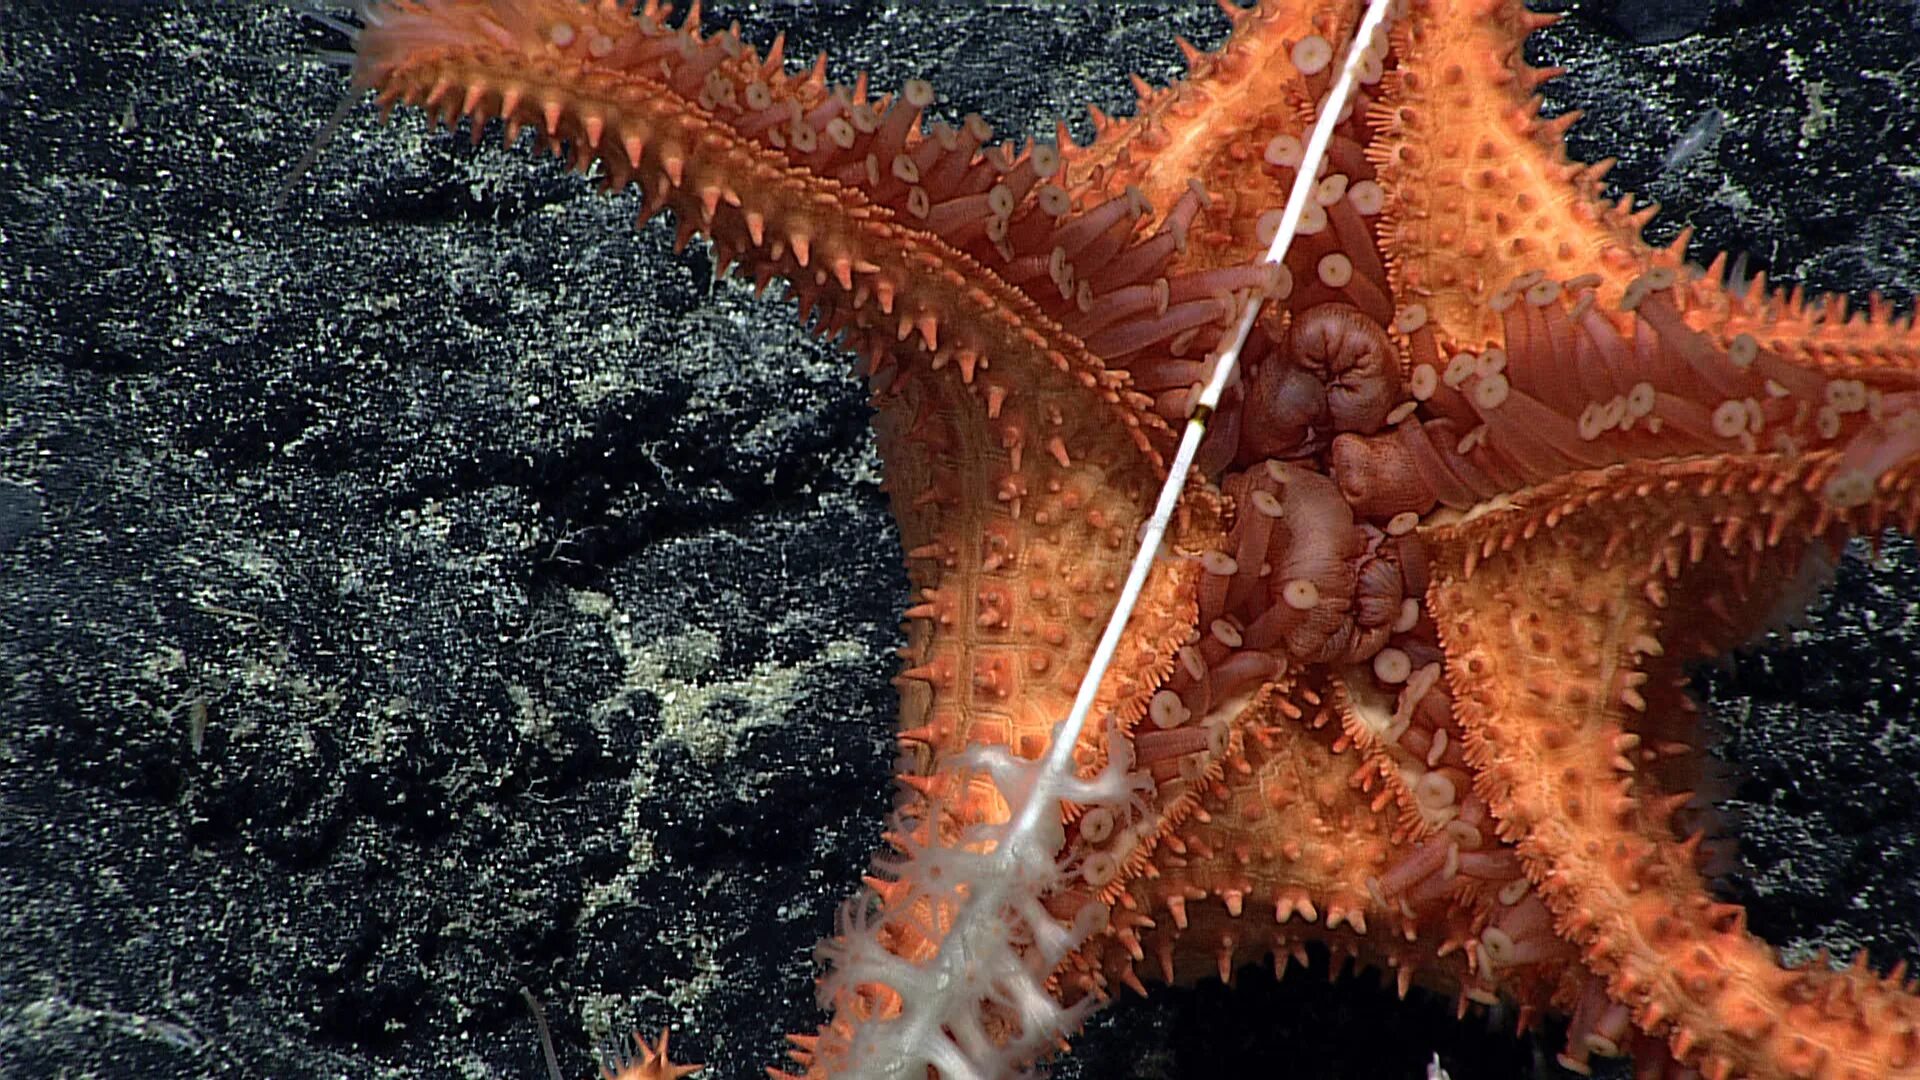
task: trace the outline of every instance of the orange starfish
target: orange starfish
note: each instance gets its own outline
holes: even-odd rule
[[[1471,998],[1572,1014],[1566,1065],[1622,1050],[1717,1077],[1920,1075],[1920,1007],[1897,975],[1786,969],[1703,884],[1701,748],[1680,665],[1738,644],[1799,593],[1803,569],[1850,536],[1920,519],[1920,340],[1881,303],[1850,320],[1844,304],[1723,286],[1723,262],[1701,272],[1638,238],[1647,215],[1598,203],[1600,170],[1567,163],[1558,139],[1571,120],[1540,121],[1520,41],[1544,21],[1511,0],[1409,3],[1367,59],[1362,98],[1344,121],[1304,230],[1284,269],[1257,264],[1358,9],[1333,2],[1230,9],[1235,35],[1182,85],[1152,93],[1088,147],[994,147],[984,123],[921,130],[932,89],[916,81],[880,99],[790,74],[737,39],[667,26],[664,10],[562,0],[400,0],[366,5],[356,80],[447,120],[505,118],[621,188],[629,183],[757,280],[791,279],[804,311],[863,356],[916,592],[901,683],[908,790],[895,841],[911,857],[839,949],[870,939],[909,961],[931,953],[950,914],[901,883],[930,872],[926,851],[1007,814],[1003,793],[956,762],[973,745],[1037,757],[1073,695],[1214,342],[1256,295],[1271,301],[1202,459],[1202,472],[1101,700],[1122,739],[1081,747],[1088,772],[1120,761],[1148,790],[1136,808],[1070,807],[1060,821],[1076,880],[1045,898],[1063,921],[1093,910],[1105,925],[1052,973],[1062,1001],[1217,971],[1312,942]],[[836,1018],[796,1055],[811,1076],[851,1070],[864,1034],[902,1007],[895,983],[829,979]]]

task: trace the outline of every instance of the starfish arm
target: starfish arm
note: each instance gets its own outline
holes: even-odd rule
[[[1299,142],[1314,116],[1309,77],[1298,73],[1290,55],[1300,39],[1320,33],[1322,43],[1350,33],[1362,10],[1316,16],[1303,6],[1268,2],[1249,10],[1224,4],[1232,33],[1216,51],[1203,53],[1180,41],[1189,71],[1185,78],[1159,89],[1135,78],[1137,101],[1134,115],[1118,121],[1096,112],[1094,142],[1080,148],[1062,143],[1062,155],[1070,178],[1113,195],[1133,188],[1151,205],[1164,208],[1178,204],[1195,177],[1206,177],[1210,209],[1202,242],[1182,251],[1183,263],[1205,266],[1233,265],[1260,257],[1267,245],[1255,237],[1254,218],[1284,205],[1291,177],[1277,173],[1263,157],[1267,144],[1282,132]]]
[[[705,1066],[698,1064],[678,1064],[671,1061],[668,1049],[670,1030],[662,1030],[657,1043],[651,1043],[639,1032],[633,1032],[634,1052],[628,1054],[623,1048],[615,1047],[609,1061],[601,1068],[602,1080],[677,1080],[701,1072]]]
[[[1542,278],[1560,281],[1596,274],[1600,301],[1617,303],[1627,279],[1655,266],[1677,267],[1684,242],[1671,249],[1652,250],[1640,241],[1640,230],[1656,209],[1631,210],[1631,196],[1611,206],[1599,198],[1606,167],[1569,161],[1561,139],[1579,114],[1542,118],[1536,89],[1559,72],[1528,66],[1522,52],[1527,35],[1559,18],[1529,11],[1519,0],[1455,0],[1439,5],[1431,18],[1401,22],[1393,36],[1398,68],[1386,77],[1374,115],[1381,132],[1369,150],[1389,193],[1385,239],[1392,252],[1395,293],[1425,300],[1428,314],[1464,342],[1498,335],[1504,322],[1484,303],[1521,275],[1538,269]]]
[[[1098,356],[1043,311],[1016,273],[988,273],[971,253],[1039,249],[1073,223],[1047,179],[1058,166],[1051,148],[981,148],[982,130],[920,132],[920,114],[932,91],[916,82],[897,96],[869,102],[863,77],[852,91],[826,86],[823,60],[804,78],[784,72],[778,50],[764,59],[732,33],[701,35],[695,10],[679,29],[662,24],[659,4],[631,15],[622,4],[537,0],[508,6],[474,0],[395,0],[370,6],[371,24],[357,33],[355,82],[375,90],[384,109],[401,102],[423,107],[435,121],[470,120],[476,136],[487,121],[503,117],[509,144],[524,128],[583,172],[597,169],[610,191],[638,184],[647,196],[643,219],[665,208],[675,212],[682,244],[698,233],[713,240],[723,270],[733,265],[762,284],[778,276],[793,282],[804,316],[819,311],[821,332],[840,335],[872,360],[873,376],[910,359],[972,386],[977,371],[997,367],[1005,377],[969,391],[984,399],[1038,379],[1046,394],[1080,395],[1126,448],[1097,448],[1115,470],[1157,467],[1166,429],[1142,411]],[[1048,453],[1053,432],[1036,432],[1031,451]]]
[[[1850,535],[1874,531],[1891,515],[1910,528],[1920,516],[1920,463],[1910,457],[1883,476],[1872,504],[1837,509],[1820,496],[1844,455],[1829,452],[1792,458],[1770,455],[1634,463],[1565,478],[1515,496],[1507,506],[1434,533],[1434,576],[1428,601],[1447,655],[1447,676],[1481,794],[1495,810],[1502,838],[1515,842],[1556,921],[1642,1028],[1667,1040],[1677,1059],[1713,1077],[1920,1076],[1920,1004],[1897,977],[1882,980],[1866,970],[1782,969],[1773,948],[1748,934],[1740,907],[1712,901],[1700,874],[1699,837],[1677,839],[1689,827],[1692,719],[1684,710],[1681,663],[1725,651],[1752,625],[1751,614],[1790,598],[1803,561],[1833,551]]]
[[[1159,843],[1143,851],[1125,883],[1105,897],[1114,905],[1113,928],[1071,964],[1066,980],[1104,989],[1116,983],[1144,992],[1145,978],[1180,984],[1213,974],[1228,982],[1240,965],[1271,956],[1277,973],[1306,960],[1308,943],[1328,948],[1338,966],[1350,958],[1392,972],[1403,995],[1415,984],[1457,996],[1461,1007],[1504,997],[1543,1011],[1561,989],[1559,976],[1532,967],[1493,968],[1476,948],[1482,927],[1497,922],[1523,933],[1518,923],[1530,920],[1542,960],[1569,951],[1550,934],[1545,909],[1536,902],[1501,901],[1481,883],[1515,873],[1514,855],[1493,845],[1452,860],[1465,874],[1436,889],[1413,890],[1392,879],[1395,867],[1405,865],[1406,832],[1391,789],[1350,752],[1354,740],[1342,731],[1333,688],[1322,685],[1268,685],[1238,718],[1236,739],[1210,768],[1186,762],[1193,799],[1174,814]]]

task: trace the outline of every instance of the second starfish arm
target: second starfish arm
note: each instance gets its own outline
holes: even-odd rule
[[[1507,509],[1437,533],[1433,603],[1457,715],[1503,838],[1514,841],[1565,935],[1579,945],[1641,1027],[1669,1039],[1675,1055],[1711,1076],[1908,1076],[1920,1069],[1920,1004],[1899,971],[1884,979],[1866,970],[1782,969],[1775,950],[1748,933],[1743,908],[1713,900],[1701,877],[1700,836],[1677,840],[1694,829],[1695,721],[1687,711],[1683,665],[1742,644],[1754,613],[1802,601],[1803,564],[1833,557],[1847,538],[1920,521],[1920,463],[1910,459],[1880,481],[1881,494],[1865,507],[1836,511],[1818,495],[1839,454],[1769,457],[1633,463],[1525,493]],[[1720,622],[1687,613],[1721,612]]]

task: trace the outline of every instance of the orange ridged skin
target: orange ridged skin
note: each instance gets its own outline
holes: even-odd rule
[[[738,41],[604,0],[397,0],[371,4],[355,80],[450,123],[504,118],[619,189],[629,184],[756,282],[789,279],[803,312],[861,356],[914,588],[901,676],[904,799],[895,836],[948,838],[1008,814],[999,791],[958,774],[953,755],[977,743],[1038,757],[1086,667],[1211,348],[1256,293],[1268,301],[1097,711],[1118,725],[1151,792],[1137,820],[1069,807],[1061,819],[1079,878],[1047,900],[1062,919],[1099,902],[1107,926],[1053,973],[1061,1000],[1219,973],[1270,953],[1282,969],[1311,941],[1469,1000],[1572,1014],[1568,1067],[1613,1051],[1715,1077],[1920,1077],[1920,1004],[1897,976],[1789,969],[1702,882],[1702,736],[1681,689],[1685,663],[1741,643],[1800,588],[1802,566],[1850,537],[1920,520],[1920,338],[1882,302],[1850,320],[1844,303],[1723,287],[1723,261],[1703,272],[1639,240],[1650,211],[1599,203],[1601,169],[1570,163],[1560,141],[1572,118],[1542,121],[1521,42],[1546,21],[1515,0],[1411,0],[1374,51],[1285,271],[1254,266],[1293,179],[1295,156],[1359,13],[1356,4],[1271,2],[1229,13],[1235,33],[1176,87],[1143,91],[1135,118],[1097,117],[1090,146],[997,148],[979,121],[923,129],[924,83],[877,97],[788,71]],[[886,986],[839,993],[832,1020],[793,1052],[806,1076],[844,1074],[858,1027],[898,1007]],[[870,882],[886,947],[913,960],[930,954],[950,912],[916,910],[886,875]],[[1106,746],[1090,733],[1079,756],[1084,770],[1103,764]]]

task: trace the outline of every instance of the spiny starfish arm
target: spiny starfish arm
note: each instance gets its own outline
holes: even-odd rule
[[[1282,972],[1309,942],[1325,944],[1339,961],[1352,955],[1402,973],[1404,987],[1423,969],[1428,984],[1489,997],[1503,988],[1472,973],[1473,958],[1460,949],[1474,917],[1452,894],[1423,896],[1417,908],[1379,897],[1378,881],[1398,859],[1398,825],[1392,804],[1358,774],[1364,770],[1337,726],[1330,687],[1268,685],[1243,709],[1236,707],[1235,738],[1210,761],[1184,757],[1155,775],[1162,789],[1180,784],[1193,794],[1169,819],[1160,841],[1126,866],[1126,878],[1104,895],[1116,912],[1108,931],[1085,951],[1064,981],[1106,991],[1118,984],[1141,990],[1144,980],[1182,982],[1213,973],[1228,980],[1240,964],[1271,954]]]
[[[1267,245],[1254,237],[1253,218],[1284,206],[1292,176],[1278,174],[1261,155],[1268,143],[1283,132],[1302,142],[1315,116],[1309,77],[1296,71],[1296,42],[1317,34],[1324,49],[1309,48],[1322,94],[1338,57],[1330,42],[1345,42],[1364,7],[1318,19],[1297,5],[1266,3],[1249,10],[1223,2],[1232,32],[1217,50],[1204,53],[1181,41],[1188,68],[1187,77],[1159,89],[1135,78],[1138,98],[1133,116],[1116,120],[1095,112],[1096,139],[1086,146],[1061,145],[1068,177],[1110,194],[1136,188],[1156,207],[1171,207],[1185,193],[1189,178],[1206,176],[1214,207],[1203,233],[1208,243],[1193,246],[1182,261],[1199,266],[1231,265],[1257,258]]]
[[[1558,17],[1529,12],[1519,0],[1415,0],[1428,16],[1397,23],[1392,46],[1399,64],[1385,76],[1371,116],[1381,135],[1367,150],[1389,192],[1384,239],[1394,253],[1392,273],[1396,295],[1426,303],[1430,316],[1466,346],[1497,336],[1500,320],[1481,304],[1522,274],[1538,270],[1545,279],[1563,281],[1595,274],[1602,304],[1617,303],[1627,279],[1655,266],[1678,267],[1680,251],[1652,249],[1640,241],[1640,230],[1656,209],[1631,210],[1631,195],[1612,207],[1598,199],[1605,165],[1587,166],[1568,160],[1561,138],[1579,114],[1543,119],[1535,90],[1558,72],[1527,65],[1522,49],[1528,33],[1556,22]]]
[[[698,1064],[677,1064],[670,1060],[668,1048],[670,1030],[662,1029],[657,1043],[651,1043],[637,1031],[633,1033],[634,1053],[626,1053],[624,1048],[614,1047],[601,1070],[602,1080],[676,1080],[701,1072],[705,1066]]]
[[[1910,530],[1920,519],[1920,463],[1910,457],[1882,476],[1871,503],[1838,509],[1822,496],[1845,455],[1829,451],[1791,458],[1763,455],[1630,463],[1544,485],[1465,522],[1433,531],[1434,575],[1428,602],[1447,656],[1447,676],[1481,795],[1496,813],[1502,838],[1515,843],[1558,925],[1643,1030],[1667,1040],[1677,1059],[1715,1078],[1920,1076],[1920,1003],[1898,977],[1881,980],[1865,970],[1783,969],[1773,948],[1747,933],[1741,908],[1713,900],[1699,874],[1698,836],[1683,842],[1675,834],[1692,827],[1693,793],[1674,787],[1693,749],[1672,736],[1694,726],[1678,709],[1678,662],[1729,646],[1729,627],[1675,613],[1723,610],[1736,619],[1779,600],[1805,557],[1896,520]]]
[[[733,32],[703,36],[691,17],[679,29],[662,23],[666,8],[650,3],[635,16],[614,0],[586,4],[549,0],[504,5],[478,0],[377,0],[366,5],[368,25],[358,33],[355,81],[376,91],[383,105],[414,103],[449,124],[504,118],[509,143],[525,128],[581,170],[597,169],[610,190],[637,183],[646,194],[645,214],[675,210],[682,244],[698,233],[713,240],[722,270],[733,265],[762,284],[777,276],[791,280],[805,313],[820,310],[822,331],[842,334],[882,372],[898,364],[920,378],[930,368],[971,385],[978,370],[998,368],[999,394],[1032,384],[1052,393],[1086,394],[1089,411],[1132,448],[1088,448],[1123,468],[1156,466],[1170,435],[1081,337],[1048,313],[1077,317],[1075,283],[1062,265],[1089,245],[1112,246],[1111,234],[1134,218],[1080,222],[1063,191],[1045,181],[1058,167],[1052,148],[986,147],[981,126],[921,133],[920,116],[932,90],[917,82],[897,97],[868,101],[864,77],[852,92],[825,84],[822,64],[805,78],[787,75],[777,54],[763,59]],[[1083,328],[1097,343],[1119,337],[1154,341],[1152,303],[1126,316]],[[1153,282],[1164,261],[1145,257],[1124,280],[1101,280],[1108,289]],[[1036,432],[1031,452],[1048,452],[1050,432]]]
[[[1920,370],[1920,338],[1911,309],[1903,314],[1875,291],[1864,309],[1853,309],[1847,296],[1838,294],[1810,298],[1802,287],[1785,290],[1768,288],[1763,272],[1749,281],[1735,280],[1726,255],[1720,255],[1690,287],[1687,323],[1725,346],[1745,335],[1759,347],[1832,379],[1884,377],[1889,369]]]
[[[1532,270],[1507,283],[1480,308],[1499,328],[1486,347],[1458,348],[1425,304],[1403,308],[1395,325],[1406,337],[1411,366],[1407,381],[1414,405],[1390,432],[1339,436],[1332,449],[1331,466],[1343,492],[1363,514],[1425,513],[1436,504],[1464,511],[1566,473],[1634,461],[1695,455],[1844,450],[1840,464],[1828,472],[1828,497],[1843,506],[1865,500],[1884,471],[1920,447],[1920,343],[1905,326],[1888,321],[1837,324],[1818,314],[1766,314],[1770,302],[1734,293],[1718,283],[1658,266],[1628,281],[1617,307],[1603,308],[1596,275],[1561,283]]]
[[[1081,833],[1082,847],[1097,853],[1082,866],[1087,880],[1066,891],[1062,911],[1095,894],[1113,909],[1110,923],[1056,975],[1068,994],[1144,992],[1149,981],[1185,983],[1214,975],[1229,982],[1240,965],[1271,955],[1277,975],[1307,958],[1308,943],[1328,949],[1336,975],[1348,959],[1389,972],[1402,996],[1415,985],[1457,997],[1459,1010],[1503,1000],[1519,1005],[1522,1027],[1555,1008],[1577,1015],[1575,1063],[1585,1058],[1583,1033],[1604,1032],[1625,1040],[1624,1012],[1610,1007],[1602,984],[1575,966],[1576,951],[1554,933],[1552,915],[1521,875],[1518,854],[1495,836],[1481,804],[1423,846],[1411,842],[1392,795],[1341,727],[1337,684],[1319,671],[1266,685],[1237,716],[1231,740],[1211,759],[1188,757],[1154,773],[1158,791],[1181,790],[1191,796],[1169,815],[1158,844],[1139,846],[1104,890],[1108,829]]]

